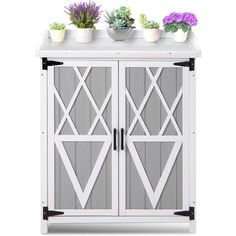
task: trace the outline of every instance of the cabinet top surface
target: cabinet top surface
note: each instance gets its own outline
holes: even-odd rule
[[[75,30],[67,30],[66,33],[65,39],[63,43],[56,43],[52,42],[48,32],[46,33],[42,44],[36,54],[40,57],[52,57],[85,58],[101,58],[114,59],[125,58],[129,59],[136,58],[185,58],[193,57],[192,58],[200,57],[201,53],[200,49],[197,44],[195,36],[191,31],[188,39],[185,43],[176,43],[171,39],[169,34],[165,34],[162,30],[161,37],[157,43],[146,43],[142,36],[142,32],[138,30],[135,30],[133,37],[128,40],[124,41],[112,41],[106,34],[106,32],[100,30],[96,30],[93,34],[93,40],[91,43],[83,44],[75,42]]]

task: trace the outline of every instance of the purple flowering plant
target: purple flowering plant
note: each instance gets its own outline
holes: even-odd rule
[[[76,27],[81,28],[95,28],[95,25],[99,20],[101,16],[102,11],[100,10],[101,6],[96,5],[96,3],[92,1],[88,1],[90,2],[82,2],[70,4],[68,7],[65,7],[66,11],[65,11],[70,17],[71,23],[75,25]]]
[[[197,25],[197,17],[192,13],[186,12],[182,13],[178,13],[174,12],[169,15],[165,17],[164,16],[163,22],[165,31],[167,32],[171,32],[173,33],[178,31],[178,29],[182,29],[184,31],[182,32],[187,32],[191,30],[191,27]]]

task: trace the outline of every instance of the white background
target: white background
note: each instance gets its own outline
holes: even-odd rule
[[[197,60],[197,235],[235,235],[236,206],[235,208],[236,196],[235,192],[236,184],[236,140],[235,136],[236,128],[235,124],[236,118],[236,82],[235,69],[236,65],[235,54],[235,30],[235,9],[233,0],[216,1],[204,0],[129,0],[123,1],[101,0],[96,2],[103,4],[103,9],[110,9],[125,4],[133,9],[133,15],[137,18],[141,12],[146,13],[151,18],[160,21],[167,14],[173,11],[192,11],[199,17],[199,24],[194,30],[198,37],[202,52],[202,58]],[[39,220],[40,192],[40,184],[39,127],[39,59],[35,57],[35,50],[40,39],[42,31],[47,28],[49,22],[56,20],[69,23],[68,17],[64,12],[64,6],[72,1],[52,0],[16,0],[10,1],[2,0],[0,4],[1,8],[0,15],[1,28],[0,41],[0,176],[0,235],[40,235]],[[105,24],[99,24],[97,28],[102,28]]]

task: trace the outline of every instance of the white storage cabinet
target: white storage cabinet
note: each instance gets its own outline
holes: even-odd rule
[[[42,182],[41,211],[41,219],[42,233],[47,233],[49,224],[76,223],[144,223],[148,222],[157,223],[180,223],[189,227],[190,231],[195,231],[195,96],[195,58],[200,56],[200,51],[192,32],[186,43],[175,43],[163,33],[157,44],[144,42],[141,32],[136,31],[132,39],[122,42],[112,42],[103,31],[95,31],[93,43],[87,44],[75,44],[74,31],[67,31],[64,43],[60,44],[51,42],[48,33],[37,55],[41,58],[41,178]]]

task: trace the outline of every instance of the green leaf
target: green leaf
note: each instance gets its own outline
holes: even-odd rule
[[[171,25],[169,24],[167,25],[165,25],[164,28],[165,32],[170,32],[171,30]]]
[[[170,27],[170,31],[173,33],[177,32],[178,30],[178,29],[177,25],[172,24]]]
[[[182,29],[182,23],[178,23],[177,25],[178,29]]]

